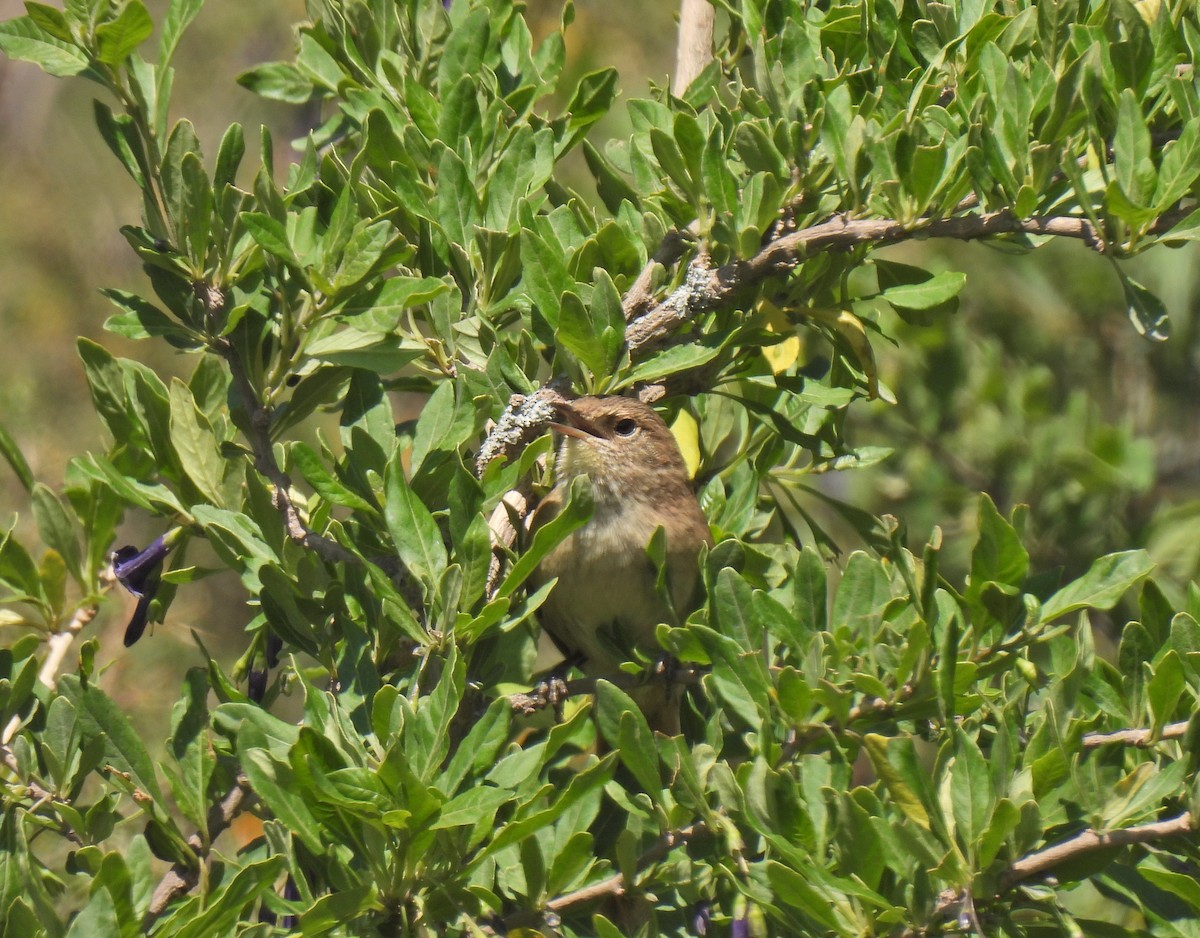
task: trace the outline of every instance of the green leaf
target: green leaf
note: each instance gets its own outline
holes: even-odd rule
[[[267,214],[244,212],[238,218],[250,233],[252,238],[268,253],[297,268],[301,265],[292,248],[284,225]]]
[[[994,785],[988,763],[975,741],[959,728],[954,735],[954,759],[949,769],[951,776],[951,797],[953,813],[959,842],[971,856],[990,822],[995,796]]]
[[[249,780],[254,791],[281,822],[311,850],[320,855],[323,849],[322,827],[306,803],[306,791],[297,784],[294,773],[290,766],[273,758],[265,749],[257,744],[257,732],[244,730],[238,734],[242,768]]]
[[[559,318],[559,309],[564,293],[575,291],[576,281],[568,272],[562,248],[549,243],[531,228],[523,228],[521,235],[520,254],[523,272],[522,286],[527,296],[537,307],[542,317],[552,328],[557,325]]]
[[[333,278],[331,290],[335,293],[348,288],[356,284],[369,274],[394,236],[394,230],[391,224],[385,220],[371,223],[361,224],[354,231],[346,244],[341,262]]]
[[[447,829],[464,826],[473,827],[483,817],[494,817],[500,808],[514,800],[516,794],[510,789],[479,785],[468,789],[442,806],[434,820],[428,823],[431,829]]]
[[[34,63],[50,75],[61,77],[77,75],[88,67],[89,59],[83,50],[73,43],[55,37],[40,26],[29,16],[22,16],[0,23],[0,49],[10,58]]]
[[[827,629],[828,587],[825,565],[817,551],[807,544],[798,558],[792,577],[792,584],[798,631],[802,637]]]
[[[399,449],[388,463],[385,479],[385,519],[398,555],[410,572],[432,590],[440,579],[447,565],[447,555],[440,530],[431,513],[410,488],[405,478]]]
[[[170,389],[170,428],[171,442],[185,471],[201,494],[212,503],[218,506],[224,504],[223,483],[226,465],[213,429],[206,416],[199,411],[186,384],[173,377]]]
[[[8,586],[14,593],[24,596],[36,597],[40,595],[40,578],[37,567],[27,551],[13,536],[11,527],[0,539],[0,583]]]
[[[131,782],[157,802],[163,802],[163,797],[155,776],[154,765],[139,734],[121,708],[110,698],[95,686],[83,686],[77,675],[67,674],[60,678],[58,689],[76,708],[84,735],[87,739],[104,738],[105,758],[118,770],[128,775]]]
[[[1046,623],[1075,611],[1086,608],[1109,609],[1123,596],[1128,589],[1148,575],[1155,565],[1146,552],[1141,550],[1110,554],[1096,560],[1085,575],[1064,587],[1046,600],[1041,609],[1041,622]]]
[[[68,42],[72,41],[71,27],[62,10],[31,0],[26,0],[24,5],[27,13],[36,25],[55,38]]]
[[[305,354],[315,360],[354,368],[379,374],[390,374],[424,355],[428,349],[424,344],[412,339],[375,332],[364,332],[354,328],[345,328],[309,342],[304,349]]]
[[[330,472],[326,468],[318,454],[305,443],[297,442],[289,449],[288,455],[290,466],[296,469],[321,497],[332,503],[371,514],[378,514],[378,508],[348,488]]]
[[[181,927],[176,931],[167,926],[160,931],[173,933],[176,938],[208,938],[212,936],[230,934],[244,916],[247,907],[269,889],[285,868],[287,860],[281,856],[272,856],[265,859],[247,863],[239,868],[236,873],[204,897],[203,907],[190,908],[186,905],[176,913],[168,924],[178,924],[176,917],[185,919]]]
[[[302,914],[300,935],[304,938],[315,938],[349,922],[355,921],[373,911],[386,911],[379,898],[378,887],[373,883],[364,883],[350,888],[340,888],[335,892],[320,897]]]
[[[518,558],[498,589],[496,595],[498,599],[507,598],[531,575],[543,558],[569,535],[589,520],[592,514],[593,502],[590,484],[585,476],[579,476],[572,480],[566,502],[552,519],[538,527],[527,550]]]
[[[279,559],[266,541],[258,524],[245,514],[198,504],[191,509],[196,522],[201,525],[212,547],[232,569],[255,571],[264,564],[278,565]]]
[[[143,483],[129,478],[119,471],[109,460],[91,453],[84,457],[76,457],[70,464],[85,476],[107,487],[124,502],[160,514],[176,514],[187,517],[188,513],[174,493],[164,485]]]
[[[864,736],[864,745],[876,772],[883,781],[891,798],[904,815],[924,830],[930,830],[930,816],[929,807],[932,802],[927,773],[917,757],[913,741],[910,737],[889,738],[871,733]]]
[[[611,67],[583,75],[563,112],[567,117],[567,133],[560,139],[557,150],[560,156],[581,140],[591,126],[608,112],[616,95],[618,70]]]
[[[176,348],[192,350],[199,347],[203,341],[198,333],[178,323],[161,310],[141,297],[124,291],[105,288],[100,291],[123,312],[106,319],[104,326],[107,331],[133,339],[160,337]]]
[[[1121,273],[1121,278],[1127,310],[1127,314],[1138,332],[1148,338],[1157,341],[1164,341],[1169,338],[1170,324],[1168,312],[1160,299],[1141,284]]]
[[[705,679],[715,693],[724,701],[732,715],[736,715],[749,727],[758,729],[769,711],[770,700],[774,696],[762,651],[743,648],[737,641],[704,626],[690,625],[687,631],[697,639],[708,654],[713,666],[712,672]]]
[[[98,100],[93,102],[94,117],[102,138],[136,183],[144,187],[147,176],[147,165],[145,161],[145,151],[132,118],[127,115],[115,115],[108,105]]]
[[[315,89],[313,83],[295,66],[287,63],[277,62],[257,66],[238,77],[238,83],[262,97],[291,104],[305,104],[313,96]]]
[[[752,589],[744,577],[729,566],[718,571],[710,603],[713,627],[721,634],[734,640],[743,650],[761,648],[764,624],[758,617],[754,608]]]
[[[631,697],[608,681],[600,679],[596,685],[596,720],[601,733],[610,745],[618,749],[621,760],[637,780],[642,790],[657,802],[660,797],[662,786],[653,734],[639,707]]]
[[[352,315],[354,324],[364,329],[373,327],[383,331],[392,331],[400,321],[400,313],[407,309],[428,303],[437,297],[450,292],[452,288],[445,280],[434,277],[420,277],[399,276],[386,279],[379,289],[365,297],[370,301],[363,306],[341,307],[338,311],[340,316]]]
[[[66,938],[122,938],[123,934],[112,897],[108,890],[101,888],[92,891],[87,903],[72,921],[70,929],[66,932]]]
[[[156,67],[161,71],[166,69],[172,59],[181,36],[203,7],[203,0],[170,0],[166,14],[163,19],[159,47],[159,59]]]
[[[0,453],[8,463],[27,492],[32,491],[34,482],[32,473],[22,453],[14,440],[5,428],[0,424]]]
[[[1174,649],[1170,649],[1163,655],[1154,668],[1154,672],[1147,685],[1147,694],[1153,719],[1152,728],[1154,733],[1160,732],[1163,726],[1170,721],[1181,705],[1181,700],[1186,683],[1182,660]]]
[[[98,26],[95,31],[97,43],[97,59],[104,63],[115,66],[123,63],[135,49],[153,33],[154,25],[149,13],[141,0],[129,0],[120,11],[116,19]]]
[[[189,256],[196,267],[201,270],[205,265],[209,243],[213,198],[212,188],[200,158],[194,151],[184,154],[180,164],[181,200],[179,221],[183,227],[185,242]]]
[[[1152,143],[1141,101],[1133,89],[1125,88],[1121,93],[1118,111],[1117,126],[1113,142],[1115,177],[1124,194],[1134,205],[1143,206],[1148,204],[1155,187],[1156,173],[1151,157]]]
[[[1158,213],[1165,212],[1191,190],[1200,173],[1200,120],[1189,121],[1175,141],[1167,143],[1164,149],[1153,202]]]
[[[480,74],[491,33],[489,10],[484,7],[471,7],[466,15],[456,21],[443,47],[437,73],[437,90],[443,96],[447,95],[455,84],[464,76]]]
[[[829,933],[844,934],[843,924],[834,912],[829,899],[809,883],[801,873],[771,859],[767,864],[767,873],[772,889],[781,901],[801,911]]]
[[[870,636],[881,621],[883,608],[890,600],[892,595],[889,579],[880,562],[862,551],[856,551],[849,557],[835,594],[831,616],[832,623],[839,629],[846,629],[856,635]]]
[[[714,359],[721,353],[724,343],[718,344],[711,340],[703,340],[699,342],[674,346],[656,354],[633,367],[617,384],[617,388],[622,388],[659,379],[670,375],[700,367]]]
[[[1016,587],[1021,587],[1028,571],[1029,558],[1017,532],[1011,524],[1000,515],[990,497],[985,493],[981,493],[978,503],[978,520],[979,536],[972,551],[970,582],[966,594],[969,602],[977,602],[986,582],[995,582]]]
[[[53,491],[39,482],[34,488],[32,494],[33,509],[42,541],[61,556],[69,572],[78,584],[83,585],[82,556],[75,524],[63,503]]]
[[[1120,673],[1124,676],[1125,682],[1131,694],[1141,683],[1146,673],[1142,663],[1152,661],[1158,650],[1158,646],[1151,638],[1147,630],[1140,622],[1131,621],[1123,628],[1118,649],[1117,662]]]
[[[941,312],[953,311],[948,305],[962,290],[966,281],[966,274],[954,271],[945,271],[933,274],[893,262],[875,261],[881,289],[880,297],[899,309]],[[924,273],[924,278],[916,279],[917,272]]]
[[[470,169],[455,151],[447,147],[442,149],[438,164],[438,184],[434,203],[435,217],[446,237],[451,243],[461,246],[467,244],[470,240],[473,228],[479,221],[478,196]]]
[[[410,465],[414,483],[431,472],[436,475],[442,475],[444,468],[441,460],[436,458],[426,465],[431,456],[456,452],[457,448],[471,437],[475,429],[475,409],[467,402],[458,400],[458,389],[453,382],[447,381],[439,385],[422,409],[413,437]]]
[[[699,183],[692,180],[682,154],[679,143],[669,134],[658,128],[650,128],[649,139],[653,153],[660,166],[670,180],[674,182],[689,201],[694,201],[697,194]]]
[[[1143,863],[1138,868],[1138,875],[1159,888],[1185,901],[1195,912],[1200,913],[1200,885],[1195,877],[1189,874],[1160,869]],[[1186,920],[1194,920],[1194,916]]]
[[[582,301],[574,292],[569,291],[562,294],[555,337],[559,345],[571,352],[593,375],[603,376],[607,370],[608,356],[601,332]]]
[[[213,181],[214,187],[219,193],[225,185],[233,185],[236,180],[236,174],[245,153],[244,133],[241,124],[235,122],[228,127],[220,142],[214,168]]]

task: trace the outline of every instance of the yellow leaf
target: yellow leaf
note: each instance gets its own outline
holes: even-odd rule
[[[1159,15],[1161,8],[1161,0],[1139,0],[1135,3],[1135,7],[1145,22],[1149,25],[1153,25]]]
[[[888,759],[888,748],[892,741],[885,737],[875,734],[865,734],[864,739],[864,747],[878,776],[883,780],[890,796],[901,812],[913,822],[925,830],[930,830],[931,825],[929,816],[917,793],[913,791],[901,771]]]
[[[759,306],[760,310],[766,316],[766,327],[769,331],[781,334],[791,332],[790,336],[781,343],[763,347],[762,353],[773,373],[779,374],[795,363],[801,353],[801,342],[786,314],[778,307],[768,300],[762,300]]]
[[[868,338],[866,329],[859,317],[847,310],[816,308],[807,308],[802,312],[809,317],[831,326],[844,340],[854,355],[867,381],[868,397],[874,399],[880,396],[877,370],[872,348]]]
[[[689,478],[694,478],[700,464],[700,455],[698,425],[695,419],[687,410],[681,409],[670,428],[672,433],[675,437],[683,456]]]

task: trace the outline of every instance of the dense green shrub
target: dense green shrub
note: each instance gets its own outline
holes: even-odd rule
[[[36,482],[6,433],[0,448],[27,489],[41,544],[0,540],[3,623],[28,632],[0,652],[4,774],[0,893],[4,935],[220,935],[317,934],[1126,934],[1192,934],[1200,911],[1192,831],[1200,591],[1168,602],[1139,550],[1101,556],[1076,580],[1029,565],[1021,509],[1003,513],[980,495],[968,576],[939,576],[943,540],[838,501],[828,480],[888,456],[845,438],[846,415],[859,400],[894,397],[877,372],[871,343],[952,316],[966,278],[878,257],[878,247],[919,238],[980,239],[1022,250],[1054,237],[1077,239],[1112,261],[1113,283],[1139,332],[1165,338],[1166,310],[1120,263],[1148,247],[1195,238],[1200,146],[1196,12],[1187,3],[720,2],[714,57],[679,97],[662,88],[618,104],[616,71],[601,69],[564,88],[565,28],[536,41],[512,1],[311,0],[292,61],[252,69],[246,87],[322,115],[289,163],[268,136],[231,126],[208,159],[190,122],[171,120],[172,55],[200,3],[172,0],[157,30],[141,0],[68,0],[65,11],[36,3],[0,27],[0,49],[54,73],[96,81],[99,133],[145,197],[143,220],[122,230],[148,275],[144,295],[112,290],[111,332],[189,351],[196,364],[185,382],[81,339],[78,352],[111,446],[72,458],[61,492]],[[702,559],[706,602],[658,636],[681,665],[661,673],[643,648],[620,682],[571,681],[565,704],[535,712],[539,591],[525,588],[538,559],[591,511],[586,485],[534,542],[493,553],[496,509],[506,492],[541,492],[549,442],[530,405],[552,380],[579,393],[627,393],[660,403],[691,463],[716,544]],[[216,571],[234,571],[253,611],[244,658],[230,668],[199,648],[162,745],[148,745],[97,682],[94,641],[73,642],[117,582],[140,596],[127,644]],[[690,687],[682,737],[653,735],[626,691],[665,678]],[[1114,662],[1096,654],[1089,610],[1110,610],[1138,584],[1138,619],[1122,628]],[[112,553],[119,523],[132,513],[159,520],[162,538]],[[243,813],[261,817],[261,835],[243,843],[217,839]],[[617,111],[629,124],[624,139],[591,140],[596,121]],[[581,158],[595,186],[577,186]]]

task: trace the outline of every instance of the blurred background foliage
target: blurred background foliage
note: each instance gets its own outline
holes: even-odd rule
[[[1159,562],[1163,587],[1179,589],[1200,572],[1200,540],[1193,535],[1200,510],[1200,346],[1195,308],[1200,246],[1154,251],[1128,262],[1129,273],[1163,298],[1171,315],[1172,339],[1161,344],[1141,339],[1125,317],[1121,288],[1106,261],[1078,243],[1050,244],[1030,254],[1014,255],[981,245],[917,242],[890,249],[884,256],[937,269],[965,270],[969,277],[958,312],[931,325],[909,326],[890,313],[879,323],[897,344],[876,343],[880,374],[899,402],[860,404],[848,424],[853,443],[893,447],[892,457],[865,470],[825,475],[827,490],[863,509],[902,517],[915,545],[938,523],[947,531],[949,574],[965,572],[969,558],[951,553],[972,543],[977,491],[988,491],[1006,517],[1017,503],[1031,506],[1025,535],[1034,570],[1058,567],[1075,577],[1102,553],[1142,546]],[[99,339],[111,307],[99,287],[139,290],[145,285],[139,262],[117,230],[139,215],[139,193],[100,145],[90,105],[97,89],[84,82],[59,82],[33,68],[0,58],[0,179],[24,181],[0,188],[0,420],[19,442],[39,480],[58,485],[67,457],[97,444],[101,434],[72,341],[77,334]],[[322,115],[271,103],[237,86],[236,77],[254,64],[290,56],[294,23],[304,16],[303,0],[262,0],[253,4],[207,3],[179,52],[175,114],[190,116],[210,150],[227,123],[267,124],[279,140],[301,138]],[[116,637],[130,611],[110,606],[100,628],[112,630],[113,641],[101,640],[106,686],[125,707],[142,712],[152,739],[167,722],[157,688],[173,688],[193,657],[192,628],[218,653],[238,654],[246,612],[232,576],[211,580],[212,589],[186,591],[159,639],[124,654]],[[648,83],[664,84],[673,63],[675,3],[645,4],[631,0],[580,0],[568,39],[568,69],[577,74],[614,64],[625,96],[644,95]],[[143,357],[160,373],[182,372],[191,363],[158,343],[137,346],[106,333],[102,339],[115,354]],[[526,11],[535,36],[546,32],[562,14],[559,0],[533,0]],[[25,498],[15,479],[0,473],[0,511],[6,523]],[[625,135],[619,106],[600,125],[594,137]],[[0,0],[0,18],[20,14],[19,0]],[[158,531],[128,531],[128,541],[142,543]],[[577,189],[590,192],[582,165]],[[150,2],[157,22],[166,2]],[[134,667],[140,680],[122,679]]]

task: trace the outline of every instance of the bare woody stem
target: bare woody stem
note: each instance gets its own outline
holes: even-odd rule
[[[1090,853],[1115,847],[1149,843],[1191,832],[1193,828],[1190,815],[1186,813],[1168,820],[1105,832],[1086,830],[1069,839],[1042,849],[1013,863],[1000,878],[998,893],[1002,894],[1024,880],[1050,871],[1060,865]]]
[[[178,862],[165,874],[156,887],[142,922],[143,931],[147,930],[163,913],[174,899],[190,891],[199,880],[199,864],[204,862],[213,842],[229,827],[235,817],[253,804],[255,797],[245,776],[239,775],[235,784],[220,802],[209,809],[206,832],[196,831],[186,842],[197,853],[197,864],[191,866]]]
[[[1167,820],[1106,832],[1086,830],[1069,839],[1030,854],[1014,862],[1000,875],[996,896],[1001,896],[1024,880],[1048,873],[1057,867],[1091,853],[1116,847],[1153,843],[1167,838],[1190,833],[1193,827],[1189,814],[1183,814]],[[616,875],[551,900],[544,905],[542,912],[560,913],[577,905],[623,894],[630,885],[622,874]],[[671,850],[708,831],[708,826],[701,821],[687,827],[666,833],[638,859],[636,870],[640,871],[664,858]],[[509,916],[505,924],[509,927],[525,924],[530,914]],[[957,899],[951,898],[940,903],[946,907],[957,904]]]
[[[714,24],[714,10],[708,0],[682,0],[681,4],[677,46],[676,69],[671,89],[675,95],[682,95],[713,58],[712,47]]]
[[[93,620],[99,608],[94,605],[87,605],[77,609],[66,627],[50,636],[46,656],[42,663],[38,677],[42,684],[51,689],[55,688],[58,675],[64,660],[80,631]],[[21,722],[19,715],[14,715],[0,735],[0,746],[4,747],[5,751],[20,728]]]
[[[1109,733],[1094,733],[1083,736],[1082,744],[1084,749],[1092,749],[1110,745],[1129,745],[1140,748],[1147,748],[1161,741],[1179,739],[1185,735],[1188,725],[1188,721],[1165,725],[1157,735],[1150,729],[1140,728],[1117,731]]]
[[[534,924],[542,920],[547,912],[558,914],[579,905],[625,894],[631,885],[622,874],[618,873],[605,879],[550,900],[538,911],[519,912],[505,917],[504,925],[508,930]],[[697,822],[682,829],[664,832],[656,842],[639,857],[636,863],[636,871],[641,871],[665,858],[671,851],[708,832],[708,826],[703,822]]]
[[[286,534],[294,543],[311,550],[327,562],[355,564],[362,563],[361,558],[338,543],[311,530],[304,521],[291,496],[291,481],[276,460],[270,434],[270,413],[249,379],[235,349],[225,340],[214,347],[228,364],[236,390],[241,398],[248,417],[247,438],[254,456],[255,468],[271,483],[273,504],[283,517]]]
[[[786,273],[814,252],[827,249],[849,249],[864,244],[882,245],[916,238],[945,238],[969,240],[1007,234],[1050,235],[1078,239],[1103,254],[1107,249],[1100,232],[1088,219],[1074,216],[1038,216],[1021,218],[1005,210],[923,220],[909,226],[894,219],[850,218],[842,216],[775,238],[748,260],[735,260],[717,269],[704,269],[627,326],[625,340],[631,353],[659,346],[677,327],[699,315],[728,303],[738,292],[774,276]],[[1178,212],[1165,213],[1154,230],[1166,232],[1180,217]]]

